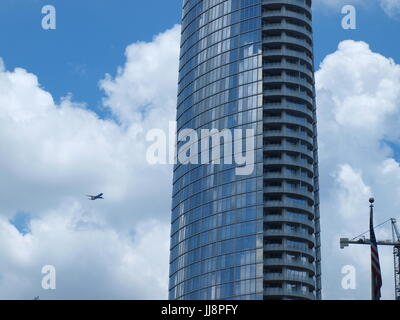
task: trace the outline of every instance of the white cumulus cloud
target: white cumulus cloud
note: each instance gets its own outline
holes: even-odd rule
[[[396,17],[399,13],[400,15],[400,0],[379,0],[382,8],[385,12],[385,13],[391,17]]]
[[[0,62],[0,152],[5,155],[0,161],[0,298],[31,298],[36,295],[48,298],[166,298],[167,286],[171,176],[172,168],[167,166],[150,167],[143,158],[146,148],[144,133],[151,127],[165,128],[175,114],[179,26],[157,36],[151,43],[134,43],[126,49],[126,64],[119,68],[116,77],[107,76],[99,84],[106,94],[104,102],[113,112],[119,123],[101,119],[91,111],[67,98],[55,105],[52,95],[41,88],[36,76],[22,69],[7,72]],[[369,247],[339,248],[339,236],[353,237],[368,229],[368,196],[376,197],[376,223],[399,214],[400,167],[394,156],[393,145],[399,144],[400,132],[400,66],[391,59],[374,52],[363,42],[343,41],[335,52],[325,58],[316,74],[318,109],[324,292],[327,299],[369,299]],[[393,298],[393,270],[391,250],[381,249],[381,256],[384,279],[384,298]],[[52,263],[57,269],[58,287],[54,292],[45,292],[40,288],[41,266]],[[341,270],[344,265],[355,265],[357,272],[357,291],[346,291],[341,288]],[[30,232],[23,236],[9,221],[19,212],[25,212],[31,215]],[[105,202],[88,202],[81,197],[88,192],[105,192]],[[379,229],[376,236],[383,239],[391,237],[387,229]]]
[[[177,75],[177,60],[179,44],[179,26],[155,37],[150,43],[134,43],[127,48],[125,65],[119,68],[115,79],[108,75],[100,84],[105,93],[105,105],[113,111],[120,123],[101,119],[93,112],[67,98],[57,105],[50,93],[41,88],[38,78],[24,69],[6,70],[0,59],[0,177],[0,299],[30,299],[39,294],[42,298],[67,299],[98,298],[146,299],[167,298],[171,181],[173,169],[169,166],[150,166],[144,158],[148,145],[145,139],[146,131],[154,127],[164,129],[175,118]],[[55,265],[57,272],[57,290],[44,292],[41,287],[41,268],[45,265]],[[11,222],[21,211],[30,217],[30,233],[22,234]],[[85,199],[85,194],[104,192],[106,200],[91,202]]]
[[[368,229],[369,217],[368,198],[374,195],[376,199],[375,223],[383,222],[391,217],[398,217],[400,203],[398,195],[400,191],[400,164],[395,160],[393,146],[399,146],[400,130],[398,125],[400,118],[400,66],[391,59],[372,51],[367,43],[348,40],[340,43],[336,51],[324,59],[316,73],[316,79],[319,137],[321,208],[323,239],[323,279],[326,298],[369,299],[370,259],[368,247],[353,246],[344,250],[339,250],[339,237],[353,238]],[[382,270],[384,277],[383,298],[393,299],[393,261],[390,248],[381,248]],[[357,291],[346,291],[341,288],[341,268],[346,265],[354,265],[357,271]],[[377,237],[384,240],[391,239],[389,226],[377,230]]]
[[[123,68],[119,68],[117,76],[113,80],[109,74],[105,80],[101,81],[101,87],[106,91],[107,96],[104,102],[122,122],[137,120],[142,120],[150,117],[155,111],[158,115],[157,119],[163,119],[164,115],[169,116],[175,111],[174,105],[176,101],[178,76],[179,48],[180,26],[177,26],[155,37],[151,43],[138,42],[128,46],[125,53],[127,61]],[[159,114],[160,110],[163,114]]]

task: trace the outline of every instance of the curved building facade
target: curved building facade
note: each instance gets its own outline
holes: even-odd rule
[[[318,166],[314,76],[311,0],[184,0],[183,9],[177,121],[178,133],[185,129],[193,129],[199,132],[204,129],[253,129],[255,164],[251,175],[237,175],[235,164],[216,164],[178,163],[174,168],[169,293],[169,299],[321,299],[321,292]],[[178,147],[188,141],[180,141]]]

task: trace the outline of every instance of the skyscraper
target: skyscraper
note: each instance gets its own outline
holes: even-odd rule
[[[255,133],[255,166],[252,174],[244,176],[236,175],[234,164],[177,164],[174,168],[169,293],[170,299],[321,299],[321,291],[318,164],[314,79],[311,0],[184,0],[183,9],[177,121],[178,132],[184,129],[253,129]]]

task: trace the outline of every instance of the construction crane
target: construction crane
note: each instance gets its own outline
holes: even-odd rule
[[[377,241],[378,246],[393,246],[394,264],[395,289],[395,299],[400,301],[400,233],[395,218],[391,218],[375,227],[374,228],[379,227],[388,222],[391,221],[392,233],[392,240],[381,241]],[[368,230],[362,234],[352,239],[344,238],[340,238],[340,248],[343,249],[351,244],[362,245],[371,245],[371,241],[363,236],[370,230]]]
[[[397,241],[398,244],[394,246],[393,252],[394,256],[394,266],[395,286],[395,292],[396,300],[400,300],[400,243],[400,233],[396,223],[396,219],[392,218],[392,232],[393,242]]]

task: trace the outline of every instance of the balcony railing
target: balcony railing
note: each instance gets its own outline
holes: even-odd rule
[[[264,230],[264,236],[269,236],[290,237],[294,237],[307,240],[308,241],[314,245],[315,245],[315,239],[314,235],[304,231],[294,231],[287,228],[284,228],[280,229],[270,229]]]
[[[312,148],[311,151],[307,146],[300,144],[292,144],[287,142],[283,142],[279,144],[265,144],[263,148],[264,151],[289,151],[299,153],[306,155],[311,158],[313,157],[313,152]]]
[[[308,217],[296,216],[290,215],[286,213],[285,213],[285,209],[284,212],[284,213],[283,213],[279,215],[265,215],[264,218],[264,222],[292,222],[302,224],[307,226],[311,228],[315,228],[315,223],[314,221],[307,218]]]
[[[264,161],[264,165],[288,165],[300,167],[307,169],[311,172],[313,172],[314,168],[313,164],[309,163],[307,160],[303,159],[295,159],[287,156],[283,156],[279,158],[265,158]]]
[[[287,87],[282,87],[284,88],[276,89],[268,89],[264,90],[264,96],[285,96],[294,98],[298,99],[302,99],[306,101],[312,105],[314,105],[313,97],[309,96],[306,92],[299,90],[291,89]]]
[[[300,51],[293,50],[285,48],[280,48],[282,49],[269,49],[263,50],[263,56],[267,57],[270,56],[286,56],[293,57],[301,59],[305,61],[311,65],[313,65],[313,59],[304,52]]]
[[[283,137],[296,138],[307,142],[311,144],[312,146],[314,140],[312,136],[309,136],[306,132],[302,131],[298,131],[292,130],[285,128],[284,128],[280,130],[273,130],[267,129],[269,130],[264,130],[263,135],[264,133],[264,137]]]
[[[290,244],[283,243],[281,244],[264,244],[264,251],[267,252],[274,252],[272,251],[281,252],[296,252],[304,254],[313,259],[315,259],[315,251],[314,249],[290,245]]]
[[[286,170],[281,171],[283,172],[264,172],[264,178],[271,179],[284,179],[297,180],[303,182],[305,182],[313,186],[314,182],[314,179],[308,175],[304,173],[291,173],[293,172]]]
[[[313,50],[312,44],[308,43],[306,40],[290,36],[283,34],[284,35],[276,36],[264,36],[262,40],[264,44],[265,43],[283,43],[296,44],[305,48],[312,54]]]
[[[265,200],[263,204],[267,207],[286,208],[290,208],[299,209],[307,212],[314,213],[314,206],[310,205],[309,204],[291,200],[292,199],[285,198],[282,200]]]
[[[265,5],[272,4],[282,5],[284,4],[291,5],[295,5],[304,9],[310,12],[311,11],[311,7],[306,4],[305,0],[262,0],[262,4],[267,4]]]
[[[309,285],[313,287],[315,287],[315,280],[313,277],[303,276],[298,276],[287,272],[283,272],[281,273],[265,273],[264,276],[264,280],[267,281],[287,281],[304,283]]]
[[[301,268],[303,268],[311,272],[313,276],[315,273],[315,264],[308,261],[304,261],[298,258],[299,259],[281,258],[265,258],[264,261],[264,265],[267,266],[291,266]]]
[[[311,41],[312,37],[312,32],[309,31],[305,26],[301,26],[291,23],[285,22],[287,21],[281,21],[283,22],[275,23],[268,23],[263,25],[263,30],[267,31],[270,30],[285,30],[296,31],[300,33],[302,33],[308,36]]]
[[[314,75],[312,71],[304,65],[294,63],[284,62],[279,62],[277,63],[266,63],[263,65],[263,69],[266,70],[277,69],[284,70],[284,69],[288,70],[292,70],[304,73],[307,74],[312,80],[314,77]]]
[[[314,91],[314,87],[312,83],[310,83],[304,78],[292,76],[285,74],[277,76],[267,76],[269,75],[264,76],[263,81],[265,83],[281,83],[285,82],[294,84],[302,86],[306,88],[312,92]]]
[[[264,291],[264,296],[275,297],[288,297],[301,298],[309,300],[315,300],[315,294],[309,291],[304,291],[299,289],[279,288],[265,288]]]
[[[264,193],[288,193],[297,195],[301,195],[307,197],[311,200],[314,200],[314,193],[306,188],[295,187],[291,187],[287,185],[284,185],[280,187],[276,187],[268,186],[264,187]]]

